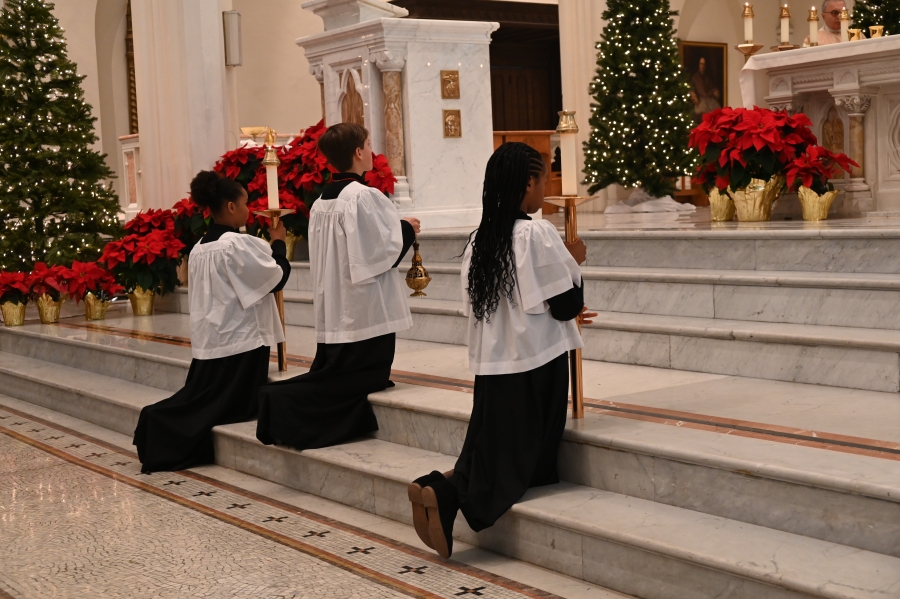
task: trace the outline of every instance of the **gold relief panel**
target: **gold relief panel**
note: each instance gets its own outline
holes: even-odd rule
[[[440,70],[441,86],[441,91],[442,99],[460,99],[459,71],[455,70]]]
[[[457,109],[451,110],[445,110],[442,111],[444,136],[446,138],[461,138],[461,111]]]

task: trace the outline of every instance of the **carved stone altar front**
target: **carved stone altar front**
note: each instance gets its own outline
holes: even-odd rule
[[[835,188],[844,190],[832,210],[841,215],[856,215],[870,211],[900,212],[900,78],[900,36],[897,36],[758,55],[750,59],[741,72],[741,84],[744,107],[756,105],[805,113],[812,121],[820,144],[831,150],[844,152],[861,165],[833,181]]]

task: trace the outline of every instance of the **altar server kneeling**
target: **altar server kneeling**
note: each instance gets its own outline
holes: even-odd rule
[[[378,429],[377,422],[367,395],[394,386],[389,377],[395,351],[395,333],[413,326],[402,279],[394,270],[413,243],[420,224],[416,218],[401,219],[392,201],[381,192],[365,185],[363,175],[372,168],[372,152],[368,131],[359,125],[344,123],[331,126],[318,141],[318,149],[338,171],[311,208],[308,234],[317,348],[309,373],[264,386],[261,390],[257,437],[262,443],[286,445],[299,449],[327,447]]]
[[[134,437],[143,472],[178,470],[214,462],[212,427],[219,425],[251,420],[257,415],[258,390],[267,380],[271,348],[285,339],[272,293],[283,288],[290,274],[290,265],[286,258],[284,224],[269,229],[272,245],[259,238],[237,232],[248,220],[247,193],[239,183],[205,170],[195,177],[190,186],[193,201],[211,211],[213,221],[207,233],[189,254],[189,292],[192,359],[185,386],[171,397],[144,408],[141,412]]]
[[[482,221],[464,250],[461,277],[464,310],[468,318],[469,365],[475,375],[473,407],[465,440],[454,470],[445,474],[435,471],[414,481],[408,488],[415,527],[422,541],[445,558],[451,556],[453,524],[459,509],[475,532],[491,527],[529,488],[558,482],[557,454],[566,419],[569,374],[567,351],[583,347],[575,318],[589,325],[594,314],[585,311],[579,263],[585,261],[586,249],[582,240],[567,247],[551,222],[528,217],[541,209],[548,172],[540,153],[522,143],[504,143],[491,156],[485,172]]]

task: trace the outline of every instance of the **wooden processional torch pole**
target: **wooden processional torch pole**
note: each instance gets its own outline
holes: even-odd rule
[[[575,111],[559,111],[560,120],[556,131],[560,134],[560,149],[562,172],[562,196],[548,197],[544,201],[564,208],[566,244],[578,242],[577,206],[589,200],[589,197],[578,196],[577,191],[578,182],[576,161],[577,153],[577,138],[578,128],[574,117]],[[582,349],[571,350],[569,354],[572,403],[572,418],[577,419],[584,418],[584,402],[582,360]],[[579,319],[578,325],[580,333],[581,327]]]
[[[281,209],[278,194],[278,182],[277,169],[280,163],[275,146],[276,131],[268,127],[249,127],[241,128],[242,132],[254,138],[265,133],[265,141],[266,151],[263,163],[266,169],[268,198],[268,209],[254,213],[270,219],[272,227],[277,227],[280,220],[283,216],[294,213],[293,209]],[[284,305],[284,298],[283,291],[279,290],[274,294],[277,308],[283,331],[286,337]],[[287,360],[286,341],[278,344],[277,351],[279,371],[287,371]]]

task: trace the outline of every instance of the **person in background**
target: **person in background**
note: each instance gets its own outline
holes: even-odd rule
[[[257,237],[239,233],[238,229],[246,224],[249,215],[247,191],[239,184],[212,171],[202,171],[194,178],[190,186],[192,201],[210,210],[213,220],[208,232],[191,251],[189,263],[189,293],[192,360],[184,387],[169,398],[142,409],[134,436],[143,472],[174,471],[214,462],[212,427],[217,425],[248,421],[256,417],[258,390],[267,381],[271,348],[284,339],[273,293],[285,287],[291,269],[286,254],[284,224],[269,229],[272,245]]]
[[[840,31],[840,16],[841,12],[846,6],[844,0],[824,0],[821,10],[824,26],[818,30],[818,46],[834,44],[841,42]],[[809,47],[810,43],[809,35],[804,40],[803,47]]]

